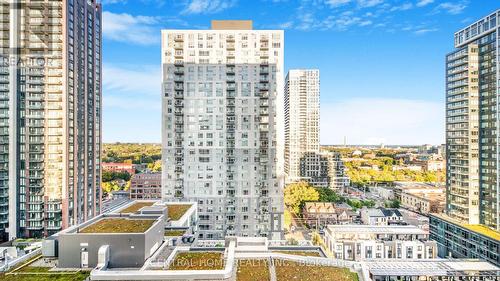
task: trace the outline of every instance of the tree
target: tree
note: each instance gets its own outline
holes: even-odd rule
[[[102,185],[102,189],[105,193],[109,193],[113,191],[117,191],[121,189],[121,188],[117,183],[116,181],[112,181],[108,182],[103,182]]]
[[[388,208],[400,208],[400,201],[395,199],[396,200],[389,200],[385,202],[384,203],[385,207]]]
[[[124,171],[125,172],[107,171],[103,171],[102,174],[102,181],[104,182],[108,182],[113,181],[118,179],[122,179],[126,181],[129,181],[131,177],[131,176],[128,172]]]
[[[330,188],[316,188],[316,192],[317,190],[319,194],[319,201],[322,202],[332,202],[336,203],[343,202],[343,198]]]
[[[152,163],[148,163],[147,165],[148,169],[149,169],[154,172],[158,172],[162,170],[161,161],[157,161],[159,160],[156,161]]]
[[[300,182],[298,183],[294,183],[289,185],[285,188],[284,195],[284,201],[286,206],[295,214],[301,214],[301,209],[303,206],[304,202],[309,201],[319,201],[319,194],[317,190],[313,187],[309,185],[305,182]]]

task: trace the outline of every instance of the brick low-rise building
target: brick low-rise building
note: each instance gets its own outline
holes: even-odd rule
[[[303,216],[306,223],[314,225],[318,223],[322,225],[333,224],[345,224],[352,223],[355,217],[357,217],[357,213],[348,208],[331,203],[313,202],[306,202],[303,208]]]
[[[133,175],[131,179],[130,190],[130,199],[161,199],[161,172],[156,173],[142,173]]]
[[[401,195],[401,206],[407,209],[424,214],[435,213],[440,213],[444,211],[445,205],[445,193],[420,193],[402,192]]]
[[[135,174],[135,170],[136,170],[133,164],[131,163],[116,163],[112,162],[110,163],[102,163],[102,165],[103,171],[118,172],[127,172],[131,175]]]

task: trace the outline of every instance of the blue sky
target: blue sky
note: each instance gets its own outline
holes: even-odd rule
[[[319,68],[321,77],[321,144],[341,144],[346,136],[348,144],[438,144],[444,142],[444,56],[453,49],[453,32],[499,8],[500,1],[496,0],[323,0],[139,0],[103,0],[103,53],[104,83],[103,138],[105,142],[161,142],[160,45],[160,29],[207,29],[211,19],[252,19],[256,29],[285,29],[285,68]]]

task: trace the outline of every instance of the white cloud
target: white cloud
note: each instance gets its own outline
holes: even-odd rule
[[[134,95],[139,100],[147,96],[153,96],[158,98],[159,101],[161,95],[161,71],[158,66],[128,67],[119,67],[114,65],[104,64],[103,69],[103,85],[105,94],[116,96],[123,95]]]
[[[369,20],[366,20],[361,22],[360,21],[359,26],[365,26],[372,25],[373,23],[373,22]]]
[[[190,0],[187,5],[183,12],[185,14],[210,14],[219,12],[235,6],[237,0]]]
[[[436,28],[421,28],[423,29],[418,29],[413,32],[418,35],[422,35],[428,33],[438,31],[438,29]]]
[[[293,25],[293,21],[287,21],[289,22],[285,22],[278,25],[278,28],[283,29],[288,29],[292,27]]]
[[[349,144],[399,144],[444,143],[444,125],[445,119],[444,115],[445,107],[441,102],[436,102],[419,100],[380,98],[356,98],[334,103],[321,103],[321,144],[342,144],[345,135]]]
[[[445,2],[440,4],[435,8],[435,12],[444,11],[450,14],[454,15],[462,13],[463,11],[467,6],[465,3],[466,2],[454,3],[449,2]]]
[[[351,2],[351,0],[327,0],[326,3],[332,7],[337,7],[342,6]]]
[[[105,39],[123,42],[145,45],[155,44],[159,42],[160,30],[154,27],[161,21],[157,17],[143,16],[134,16],[126,13],[118,14],[106,11],[103,14],[103,35]]]
[[[383,3],[385,1],[383,0],[357,0],[358,5],[363,8],[366,8],[376,6]]]
[[[119,141],[124,142],[157,142],[160,140],[161,124],[161,72],[158,66],[154,65],[136,66],[121,66],[104,63],[103,68],[103,137],[104,141],[109,142]]]
[[[434,2],[434,0],[421,0],[417,2],[416,6],[421,7],[425,6]]]
[[[398,6],[394,6],[389,10],[392,11],[404,11],[409,10],[413,8],[413,4],[411,3],[405,3],[403,4]]]

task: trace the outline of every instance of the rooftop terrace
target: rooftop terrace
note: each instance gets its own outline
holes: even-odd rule
[[[343,281],[357,281],[358,277],[357,273],[352,272],[347,268],[342,268],[329,266],[313,265],[306,264],[299,262],[280,260],[274,260],[277,281],[297,280],[306,281],[328,280]]]
[[[167,204],[168,212],[168,217],[172,220],[178,220],[189,210],[192,205],[193,204]]]
[[[39,255],[15,267],[11,270],[5,273],[0,273],[0,280],[5,281],[83,281],[87,279],[90,274],[90,271],[74,270],[57,271],[53,264],[47,263],[44,262],[40,255]]]
[[[152,206],[155,202],[135,202],[135,203],[122,210],[118,211],[121,213],[134,213],[138,212],[141,208],[146,207]]]
[[[152,219],[136,219],[114,218],[104,218],[80,230],[80,233],[142,233],[149,229],[153,224],[156,221]]]

